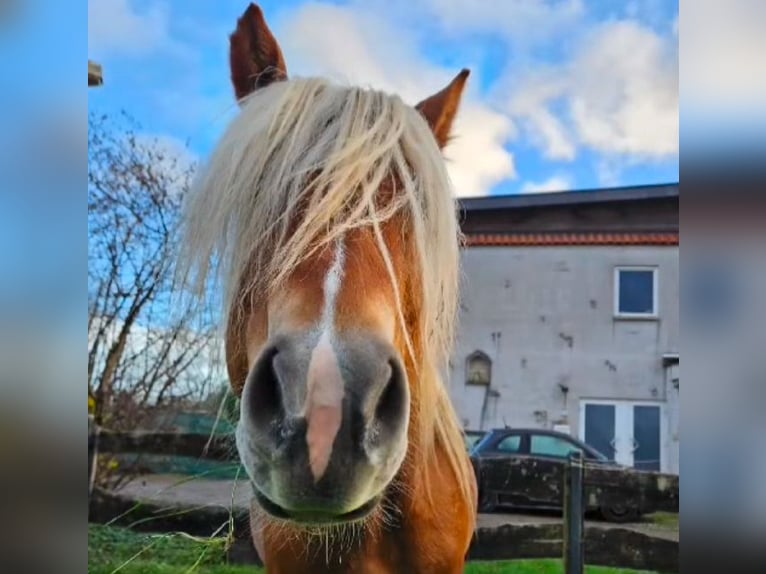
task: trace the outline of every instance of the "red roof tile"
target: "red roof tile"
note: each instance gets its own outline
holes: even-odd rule
[[[610,232],[597,233],[587,232],[577,233],[527,233],[511,234],[507,233],[489,234],[467,234],[465,244],[469,247],[494,246],[549,246],[582,245],[586,246],[603,245],[679,245],[679,233],[644,233]]]

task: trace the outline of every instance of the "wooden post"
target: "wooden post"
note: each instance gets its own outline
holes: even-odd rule
[[[565,574],[583,574],[584,568],[583,543],[583,520],[584,516],[583,485],[583,461],[581,452],[575,451],[570,454],[567,466],[564,475],[564,498],[563,502],[564,516],[564,529],[563,552],[564,568]]]

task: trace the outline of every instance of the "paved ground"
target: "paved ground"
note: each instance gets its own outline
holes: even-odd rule
[[[196,479],[192,477],[176,475],[145,475],[127,484],[120,490],[120,494],[133,498],[153,501],[168,505],[181,504],[196,506],[218,506],[229,507],[233,504],[236,508],[248,508],[251,495],[250,486],[246,481],[212,480]],[[506,524],[540,524],[561,522],[561,516],[554,514],[496,513],[496,514],[479,514],[478,526],[483,527],[491,527]],[[610,528],[619,527],[674,540],[679,540],[677,521],[666,521],[659,523],[646,518],[644,521],[630,524],[616,525],[596,520],[586,520],[587,525],[602,528]]]

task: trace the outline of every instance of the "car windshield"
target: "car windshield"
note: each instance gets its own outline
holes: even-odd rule
[[[610,460],[609,458],[600,452],[595,449],[591,447],[590,451],[597,459],[601,461],[605,461],[605,462]]]
[[[598,460],[606,462],[610,460],[609,458],[600,452],[590,445],[586,443],[582,442],[582,450],[584,450],[584,454],[589,455]],[[577,447],[580,448],[580,446]]]
[[[473,447],[470,450],[470,455],[481,451],[483,446],[494,434],[490,432],[486,432],[480,439],[474,443]]]
[[[484,434],[482,433],[470,432],[466,432],[468,433],[464,433],[464,437],[466,445],[467,450],[470,452],[477,443],[483,438]]]

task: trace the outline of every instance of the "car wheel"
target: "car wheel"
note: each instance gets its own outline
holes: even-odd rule
[[[638,509],[630,505],[618,503],[611,503],[601,507],[600,510],[602,516],[609,522],[624,523],[635,521],[639,516]]]

